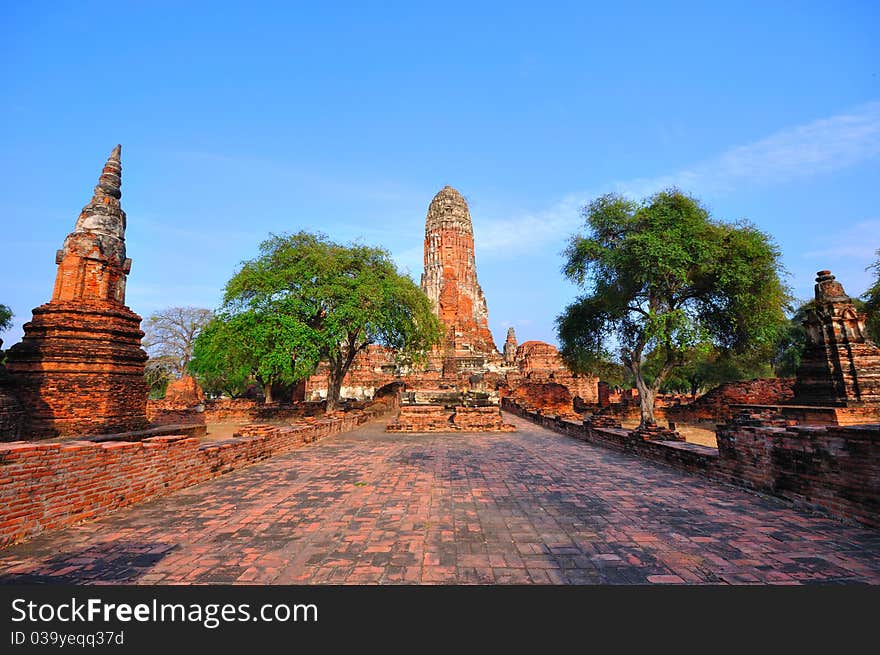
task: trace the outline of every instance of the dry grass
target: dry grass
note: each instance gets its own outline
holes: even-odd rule
[[[713,424],[686,424],[676,423],[676,429],[681,435],[685,437],[686,442],[717,448],[717,443]],[[639,423],[638,419],[622,421],[622,427],[629,429],[633,429],[637,427]],[[658,420],[658,423],[665,424]]]

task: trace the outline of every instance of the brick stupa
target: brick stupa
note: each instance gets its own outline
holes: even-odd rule
[[[807,335],[807,343],[797,375],[792,403],[799,404],[829,405],[843,407],[880,406],[880,348],[867,338],[866,315],[857,311],[843,287],[827,269],[817,273],[814,300],[808,312],[804,325]]]
[[[57,275],[51,301],[34,309],[32,320],[24,325],[24,339],[8,351],[7,369],[16,383],[16,393],[28,410],[25,431],[28,438],[84,435],[141,429],[147,426],[146,409],[148,390],[144,377],[144,364],[148,356],[141,348],[141,318],[125,305],[125,285],[132,261],[126,257],[125,241],[126,216],[121,207],[121,146],[116,146],[105,165],[91,200],[81,212],[75,226],[56,255]]]
[[[458,191],[446,185],[434,197],[429,206],[426,221],[424,251],[424,272],[421,279],[421,287],[433,304],[435,312],[446,328],[446,341],[444,351],[444,376],[455,375],[459,370],[484,366],[486,362],[499,360],[500,356],[489,329],[487,303],[477,279],[472,222],[466,201]]]

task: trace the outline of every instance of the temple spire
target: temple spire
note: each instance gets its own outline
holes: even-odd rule
[[[74,232],[78,234],[86,233],[99,236],[102,241],[109,239],[119,240],[117,244],[103,243],[100,249],[105,254],[118,253],[121,262],[124,258],[124,237],[126,225],[126,217],[120,203],[122,174],[121,157],[121,145],[117,145],[110,154],[103,168],[93,194],[87,205],[83,208],[77,220]]]
[[[118,144],[113,150],[104,166],[95,190],[95,196],[103,195],[112,197],[117,199],[121,199],[121,176],[122,172],[121,161],[121,144]]]

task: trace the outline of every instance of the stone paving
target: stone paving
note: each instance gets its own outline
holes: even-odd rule
[[[0,582],[270,584],[327,583],[574,583],[880,583],[880,530],[851,526],[762,497],[568,438],[506,415],[519,431],[505,434],[387,435],[380,421],[156,500],[125,509],[97,521],[58,531],[0,551]]]

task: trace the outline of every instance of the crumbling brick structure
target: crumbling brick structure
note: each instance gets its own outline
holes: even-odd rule
[[[574,415],[572,394],[566,387],[560,384],[551,382],[542,383],[532,382],[525,382],[515,387],[509,395],[524,407],[541,410],[545,414],[550,414],[566,416]]]
[[[205,395],[202,389],[196,380],[191,375],[185,375],[180,378],[172,381],[167,386],[164,399],[167,403],[177,405],[184,407],[190,407],[205,403]]]
[[[705,421],[721,422],[729,419],[737,411],[734,406],[743,404],[774,405],[790,401],[793,396],[794,378],[759,378],[758,379],[730,382],[719,385],[688,404],[674,404],[663,408],[662,415],[667,419],[683,423]]]
[[[424,270],[421,280],[421,286],[447,330],[444,356],[461,359],[460,367],[471,368],[482,366],[480,359],[498,360],[499,354],[488,326],[488,312],[486,300],[477,278],[474,250],[473,228],[467,203],[458,191],[446,185],[435,196],[429,206],[426,222],[424,250]]]
[[[515,430],[514,426],[504,423],[498,406],[479,406],[471,407],[459,405],[451,407],[440,405],[402,405],[398,417],[385,428],[387,432],[425,433],[446,432],[507,432]]]
[[[520,384],[535,383],[553,383],[562,385],[567,388],[573,398],[578,397],[582,403],[593,404],[598,402],[598,378],[590,375],[578,375],[571,372],[564,362],[556,347],[545,342],[533,341],[526,341],[517,348],[515,360],[520,377]]]
[[[26,416],[25,408],[18,398],[13,386],[2,365],[0,365],[0,441],[13,441],[21,438]]]
[[[815,298],[804,323],[807,335],[807,344],[796,377],[793,404],[839,406],[880,405],[880,348],[868,339],[865,325],[866,315],[857,311],[842,286],[828,270],[818,271],[815,288]]]
[[[503,355],[504,365],[510,367],[516,366],[516,354],[518,346],[514,327],[509,327],[508,330],[503,350]]]
[[[58,267],[54,291],[50,302],[34,309],[32,320],[24,325],[24,339],[8,351],[7,368],[16,385],[16,393],[28,411],[24,432],[28,438],[81,435],[142,429],[147,426],[146,409],[148,390],[144,377],[144,364],[148,356],[141,348],[141,318],[125,305],[125,282],[131,266],[125,247],[126,214],[121,207],[121,146],[116,146],[105,165],[91,200],[84,208],[56,257]]]

